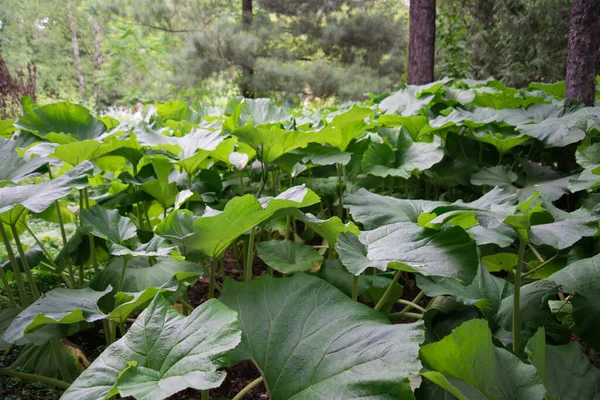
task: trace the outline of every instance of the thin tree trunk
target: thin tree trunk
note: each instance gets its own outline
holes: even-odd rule
[[[94,21],[93,26],[95,51],[94,52],[94,74],[95,78],[94,87],[94,92],[96,107],[97,111],[99,111],[100,101],[100,87],[98,83],[101,60],[101,40],[100,27],[98,23]]]
[[[435,36],[436,0],[411,0],[409,10],[409,51],[408,74],[408,84],[417,85],[421,85],[429,83],[434,80],[434,68]]]
[[[253,77],[254,73],[252,56],[249,54],[247,59],[242,66],[241,89],[242,95],[247,98],[254,98],[255,96],[253,88]],[[249,31],[252,25],[253,15],[252,0],[242,0],[242,23],[245,31]]]
[[[595,93],[596,62],[600,43],[600,0],[573,0],[571,12],[568,56],[566,78],[566,98],[576,99],[589,106],[593,105]]]
[[[84,78],[81,69],[81,65],[79,49],[78,45],[77,32],[75,21],[73,17],[72,10],[69,2],[67,2],[67,6],[68,16],[72,38],[73,54],[74,58],[74,62],[77,72],[80,93],[85,91]]]

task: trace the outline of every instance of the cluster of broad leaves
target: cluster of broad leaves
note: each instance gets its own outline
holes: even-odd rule
[[[68,386],[62,399],[108,399],[116,396],[162,400],[185,389],[210,390],[222,385],[229,368],[242,361],[254,363],[270,399],[365,398],[390,399],[600,399],[600,373],[595,355],[600,348],[600,194],[600,109],[554,98],[551,84],[524,91],[505,87],[498,81],[443,80],[424,86],[412,86],[365,101],[317,110],[291,110],[278,107],[266,99],[232,99],[223,111],[175,101],[146,108],[144,119],[121,122],[109,116],[95,116],[82,106],[63,102],[38,107],[24,98],[22,118],[0,123],[0,226],[7,259],[0,267],[2,281],[0,346],[20,354],[9,369],[57,379]],[[99,334],[107,346],[89,365],[74,340]],[[194,308],[187,295],[199,280],[206,299]],[[430,301],[427,306],[405,301],[413,287]],[[45,219],[49,231],[33,232],[31,223]],[[55,277],[54,284],[41,286],[41,277]]]

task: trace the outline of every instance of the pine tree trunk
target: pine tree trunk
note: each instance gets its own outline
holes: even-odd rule
[[[74,62],[77,72],[80,93],[85,91],[84,79],[81,68],[80,54],[79,51],[76,25],[73,16],[71,7],[69,3],[67,3],[67,7],[69,23],[72,36],[72,42],[73,50]]]
[[[254,98],[255,94],[253,90],[253,77],[254,73],[253,66],[253,61],[249,54],[248,58],[242,66],[242,74],[240,86],[242,94],[245,98]],[[242,0],[242,23],[245,31],[249,31],[252,25],[253,15],[252,0]]]
[[[436,0],[411,0],[409,11],[409,51],[408,74],[408,84],[417,85],[421,85],[429,83],[434,80],[434,68],[435,36]]]
[[[100,27],[98,23],[94,21],[93,25],[94,39],[94,59],[93,59],[95,82],[94,83],[94,94],[96,106],[97,111],[99,111],[100,103],[100,88],[98,78],[99,80],[99,74],[101,62],[101,38]]]
[[[566,78],[566,98],[576,99],[589,106],[594,104],[596,65],[600,41],[600,0],[573,0],[571,12],[568,56]]]

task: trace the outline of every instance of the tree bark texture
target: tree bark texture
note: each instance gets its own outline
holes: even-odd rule
[[[578,100],[589,106],[594,105],[596,65],[600,43],[600,0],[573,0],[571,12],[568,56],[566,78],[566,97]]]
[[[72,36],[72,41],[74,61],[77,73],[79,87],[80,93],[85,91],[84,79],[81,68],[80,54],[79,51],[76,26],[71,7],[69,3],[67,3],[67,7],[69,23]]]
[[[252,56],[249,54],[242,67],[242,74],[240,86],[242,94],[245,98],[254,98],[255,94],[253,88],[253,77],[254,73]],[[242,23],[244,30],[249,31],[251,28],[253,20],[253,7],[252,0],[242,0]]]
[[[433,82],[434,78],[435,33],[436,33],[435,21],[436,15],[436,0],[411,0],[409,11],[409,51],[408,74],[408,84],[415,85],[421,85]]]

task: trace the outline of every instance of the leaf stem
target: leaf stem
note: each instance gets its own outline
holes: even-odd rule
[[[1,266],[0,268],[0,279],[2,282],[6,292],[8,300],[9,303],[12,308],[20,308],[17,303],[12,290],[10,286],[7,278],[3,268]]]
[[[239,400],[243,399],[245,395],[253,389],[264,381],[264,377],[260,375],[260,377],[254,380],[247,385],[235,396],[234,396],[232,400]]]
[[[425,294],[423,290],[421,290],[413,300],[409,302],[410,304],[406,303],[406,307],[402,310],[400,311],[404,312],[407,312],[414,308],[412,304],[417,305],[419,301],[423,298]],[[421,312],[425,312],[427,310],[420,308],[424,311]]]
[[[535,256],[538,260],[539,262],[543,263],[545,262],[543,258],[540,253],[539,253],[535,247],[528,243],[527,245],[532,252],[533,252]]]
[[[352,300],[354,301],[358,301],[358,289],[359,279],[359,275],[355,275],[353,276],[352,295]]]
[[[24,308],[30,304],[28,295],[22,277],[20,269],[11,245],[4,227],[4,223],[0,222],[0,233],[3,239],[3,241],[13,269],[15,280],[17,284],[21,305]]]
[[[398,299],[400,300],[397,300],[397,303],[405,305],[409,310],[412,308],[416,309],[422,312],[423,314],[426,310],[424,308],[413,302],[406,300],[402,299]],[[406,312],[404,310],[400,312]]]
[[[415,319],[419,320],[423,318],[423,315],[421,314],[410,312],[396,312],[398,313],[393,313],[389,315],[388,316],[389,319],[393,321],[404,318],[409,319]]]
[[[520,321],[520,294],[522,273],[522,269],[524,254],[527,243],[528,242],[519,236],[519,248],[517,264],[515,269],[514,292],[513,326],[513,353],[517,354],[521,351],[520,340],[520,330],[521,326]]]
[[[19,237],[19,235],[15,225],[11,225],[11,229],[15,243],[21,259],[21,264],[25,273],[34,300],[37,300],[40,296],[37,286],[32,273],[30,269],[26,255]]]
[[[247,249],[247,255],[246,260],[244,266],[244,281],[247,282],[252,279],[252,271],[254,256],[254,251],[255,231],[255,227],[250,229],[250,234]]]
[[[379,301],[374,308],[374,309],[380,311],[383,306],[387,304],[390,300],[391,294],[392,296],[394,286],[396,285],[402,273],[402,271],[401,270],[397,270],[390,284],[382,297]]]
[[[219,261],[214,258],[210,260],[209,273],[209,286],[208,297],[209,299],[214,298],[216,282],[216,269],[218,262]]]
[[[342,178],[341,168],[339,163],[336,163],[336,167],[338,180],[338,211],[339,217],[342,222],[344,222],[344,209],[343,198],[344,190]]]
[[[59,387],[63,389],[69,389],[70,383],[60,380],[39,375],[35,374],[31,374],[18,371],[15,371],[4,368],[0,368],[0,375],[10,376],[10,377],[28,380],[38,382],[45,383],[49,385],[53,385]]]
[[[60,227],[61,235],[63,242],[63,247],[66,245],[67,241],[66,232],[63,221],[60,206],[58,200],[55,200],[55,204],[57,215],[57,219],[59,223]],[[48,172],[50,180],[54,179],[53,178],[50,166],[48,166]]]
[[[99,273],[98,265],[97,261],[96,254],[94,239],[91,233],[88,233],[88,238],[89,242],[93,268],[95,275]],[[86,208],[89,209],[90,207],[89,202],[88,189],[86,186],[83,190],[84,199]]]

